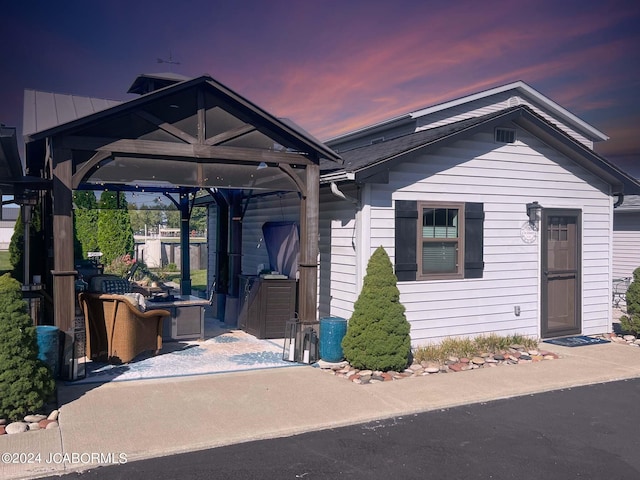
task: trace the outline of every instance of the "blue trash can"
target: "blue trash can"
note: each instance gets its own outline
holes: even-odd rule
[[[38,347],[38,358],[44,362],[50,369],[54,378],[57,378],[59,373],[59,328],[54,326],[36,326],[37,341]]]
[[[346,319],[339,317],[325,317],[320,319],[319,332],[319,342],[320,358],[325,361],[333,363],[342,361],[344,357],[341,343],[346,333],[347,325]]]

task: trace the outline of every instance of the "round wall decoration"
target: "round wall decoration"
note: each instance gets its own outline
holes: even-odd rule
[[[530,244],[535,242],[537,237],[537,230],[532,226],[530,222],[525,222],[522,226],[520,232],[521,239],[526,243]]]

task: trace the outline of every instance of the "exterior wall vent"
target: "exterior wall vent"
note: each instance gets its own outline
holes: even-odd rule
[[[371,140],[371,145],[384,142],[385,138],[386,137],[379,137]]]
[[[516,138],[516,129],[499,127],[495,129],[495,141],[498,143],[503,143],[507,144],[514,143]]]

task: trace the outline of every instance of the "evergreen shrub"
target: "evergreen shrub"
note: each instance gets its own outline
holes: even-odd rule
[[[98,231],[97,227],[99,210],[97,201],[94,192],[90,191],[75,191],[73,194],[73,200],[77,208],[73,210],[74,218],[74,255],[76,259],[87,259],[89,252],[99,251],[98,238]]]
[[[640,267],[634,270],[633,275],[633,280],[627,289],[626,296],[627,315],[622,316],[620,319],[621,326],[624,331],[637,336],[640,336]]]
[[[43,275],[43,253],[46,249],[44,240],[40,210],[40,206],[32,207],[29,232],[30,248],[30,273],[34,275],[37,274]],[[25,227],[21,213],[18,217],[14,226],[14,231],[11,238],[9,248],[10,262],[12,266],[12,277],[22,283],[29,283],[30,279],[24,279],[24,260],[25,246],[24,229]]]
[[[0,275],[0,418],[16,420],[27,414],[36,412],[50,399],[55,389],[55,382],[47,365],[38,358],[36,330],[27,311],[27,305],[22,296],[20,283],[9,275]]]
[[[404,314],[405,308],[400,302],[400,295],[390,259],[383,247],[378,247],[369,260],[362,290],[355,304],[353,313],[348,323],[347,330],[342,342],[343,352],[347,360],[354,368],[386,371],[403,371],[407,366],[411,355],[410,326]]]
[[[131,225],[129,213],[127,209],[127,202],[119,200],[118,192],[105,191],[101,194],[99,208],[97,230],[97,238],[99,249],[103,254],[102,261],[105,265],[109,265],[116,258],[126,254],[133,254],[135,246],[133,232]]]

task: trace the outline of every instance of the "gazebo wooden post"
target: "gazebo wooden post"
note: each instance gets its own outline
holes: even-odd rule
[[[306,165],[306,197],[303,193],[300,210],[300,232],[299,291],[299,318],[304,322],[316,321],[317,315],[317,268],[319,221],[319,164]]]
[[[53,181],[52,190],[53,216],[53,245],[54,255],[53,286],[54,324],[63,332],[69,332],[74,328],[75,306],[75,278],[76,272],[74,268],[72,189],[72,152],[68,149],[54,148],[52,153],[52,177]]]
[[[189,222],[190,218],[189,199],[187,191],[181,189],[180,196],[180,211],[181,223],[180,227],[181,269],[181,279],[180,286],[182,295],[191,295],[192,284],[190,266],[190,227]]]

